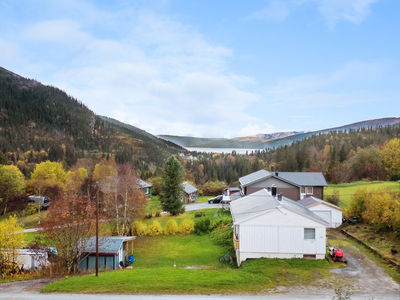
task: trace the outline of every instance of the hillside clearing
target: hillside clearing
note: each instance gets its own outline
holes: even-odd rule
[[[341,208],[345,208],[349,206],[351,202],[351,197],[356,193],[358,189],[366,187],[371,191],[374,191],[378,189],[386,188],[390,188],[394,192],[400,193],[400,182],[382,181],[374,181],[370,182],[358,181],[358,182],[339,184],[335,185],[331,184],[323,190],[326,197],[332,195],[335,189],[339,191],[340,198],[341,204],[339,205]]]

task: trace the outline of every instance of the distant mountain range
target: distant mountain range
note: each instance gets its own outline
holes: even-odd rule
[[[184,147],[209,148],[234,148],[263,149],[277,147],[291,144],[291,143],[305,139],[314,135],[330,133],[334,131],[355,130],[366,128],[375,128],[380,126],[383,127],[398,124],[400,123],[400,118],[392,117],[394,118],[385,118],[363,121],[342,126],[315,131],[307,131],[309,132],[300,131],[280,132],[268,134],[259,134],[251,136],[234,138],[232,139],[219,139],[201,138],[180,136],[164,135],[158,135],[162,138],[171,141]]]

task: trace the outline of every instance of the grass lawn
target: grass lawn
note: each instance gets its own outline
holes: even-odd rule
[[[325,196],[332,195],[334,189],[338,189],[340,196],[340,201],[344,204],[340,204],[340,208],[346,208],[351,202],[351,196],[355,194],[359,188],[367,187],[371,191],[384,188],[390,188],[392,191],[400,193],[400,183],[387,181],[388,182],[378,181],[368,182],[358,181],[358,182],[339,184],[335,185],[331,184],[324,189]]]
[[[153,217],[150,219],[146,219],[142,221],[148,225],[148,226],[152,224],[155,221],[157,221],[164,227],[168,220],[172,219],[176,220],[177,224],[179,225],[182,220],[188,218],[193,220],[196,221],[195,215],[196,211],[189,211],[184,213],[177,216],[172,216],[169,214],[163,214],[159,216],[161,217]],[[200,210],[205,214],[206,217],[213,217],[217,209],[215,208],[211,208],[213,209],[204,209]],[[230,217],[231,215],[229,211],[226,211],[222,212],[220,208],[219,212],[224,216]]]
[[[39,213],[35,213],[26,217],[23,224],[24,226],[24,228],[33,228],[40,227],[40,224],[38,224],[39,218]],[[8,218],[9,218],[10,215],[16,215],[14,214],[16,213],[12,212],[4,215],[0,216],[0,222]],[[41,217],[44,218],[47,216],[47,211],[41,211],[40,214]]]
[[[263,259],[246,261],[240,269],[233,268],[227,263],[220,263],[218,259],[220,255],[227,253],[226,248],[212,244],[208,235],[202,236],[190,235],[188,236],[179,235],[175,236],[141,237],[135,241],[135,261],[132,269],[102,272],[97,279],[94,275],[78,276],[72,277],[47,285],[41,292],[113,293],[192,294],[262,293],[278,285],[283,285],[287,286],[299,284],[322,286],[320,279],[334,277],[328,270],[344,265],[340,264],[331,264],[325,260],[314,260],[292,259],[288,260],[272,259]],[[175,261],[177,267],[172,267]]]

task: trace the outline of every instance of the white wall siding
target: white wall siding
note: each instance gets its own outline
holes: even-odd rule
[[[332,218],[331,221],[331,226],[329,227],[333,228],[337,227],[342,224],[342,211],[339,209],[334,208],[330,206],[329,206],[322,203],[319,204],[308,208],[312,211],[319,215],[318,211],[330,211],[331,213]]]
[[[240,252],[262,252],[304,254],[325,254],[326,248],[326,231],[325,227],[316,227],[315,240],[304,240],[304,227],[258,226],[245,226],[241,225],[239,228],[239,238]]]

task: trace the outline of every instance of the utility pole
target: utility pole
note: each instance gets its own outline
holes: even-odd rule
[[[97,190],[96,199],[96,278],[98,275],[98,269],[99,255],[98,242],[99,238],[98,229],[98,181],[96,186]]]

